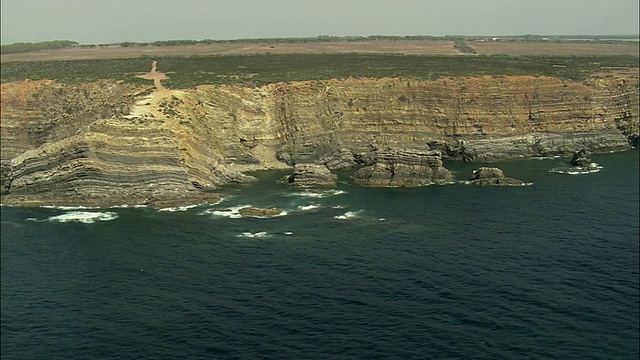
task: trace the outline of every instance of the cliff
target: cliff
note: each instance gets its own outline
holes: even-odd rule
[[[325,164],[331,169],[374,164],[379,152],[389,148],[416,151],[439,150],[445,158],[471,161],[571,154],[580,148],[595,152],[627,149],[629,138],[638,133],[639,84],[637,72],[597,77],[578,82],[551,77],[509,76],[462,77],[425,80],[391,78],[327,80],[278,83],[262,86],[210,85],[184,90],[156,89],[111,81],[67,85],[51,81],[19,81],[1,84],[1,135],[0,178],[3,204],[77,204],[92,205],[184,203],[217,198],[216,190],[226,183],[252,180],[242,171],[287,167],[297,163]]]

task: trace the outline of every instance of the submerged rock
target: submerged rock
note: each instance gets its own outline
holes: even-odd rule
[[[498,168],[492,167],[481,167],[473,171],[470,181],[471,185],[488,186],[521,186],[525,184],[523,181],[505,176],[502,170]]]
[[[443,167],[442,160],[442,155],[440,151],[433,150],[392,149],[388,149],[377,153],[374,165],[366,166],[355,172],[352,178],[356,184],[374,187],[408,187],[435,184],[442,184],[451,182],[452,177],[449,171]]]
[[[279,208],[265,208],[249,207],[244,208],[240,208],[238,212],[243,216],[264,217],[269,217],[278,216],[282,214],[284,210]]]
[[[335,185],[337,179],[336,175],[331,173],[329,169],[324,165],[320,165],[305,163],[295,164],[294,170],[292,174],[283,178],[282,181],[291,185],[304,186],[316,185],[329,186]]]

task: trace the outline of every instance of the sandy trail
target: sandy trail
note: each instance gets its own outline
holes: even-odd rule
[[[157,71],[157,61],[152,61],[150,72],[138,75],[137,77],[148,80],[153,80],[155,88],[153,92],[133,106],[130,113],[129,118],[141,116],[143,117],[166,118],[166,116],[158,109],[158,105],[165,99],[173,95],[177,95],[181,93],[181,91],[168,89],[162,85],[161,81],[168,78],[164,73]]]
[[[163,92],[168,90],[161,84],[161,80],[168,79],[168,77],[163,73],[157,71],[157,61],[154,60],[152,63],[150,72],[137,76],[137,77],[149,80],[153,80],[157,92]]]

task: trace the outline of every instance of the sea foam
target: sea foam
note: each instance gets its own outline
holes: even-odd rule
[[[119,216],[114,212],[98,212],[76,211],[72,211],[61,215],[53,216],[48,218],[49,221],[66,222],[72,222],[72,221],[84,223],[93,223],[96,221],[107,221],[112,220],[117,218]]]
[[[587,169],[581,167],[563,168],[555,168],[548,171],[551,173],[555,173],[571,175],[581,175],[600,172],[603,167],[596,163],[591,163]]]
[[[307,190],[303,192],[298,192],[287,194],[290,196],[311,197],[312,198],[325,198],[331,196],[339,195],[344,194],[347,192],[343,190],[331,189],[327,189],[329,190]]]
[[[195,205],[191,205],[176,207],[170,207],[158,209],[158,211],[165,212],[173,212],[182,211],[180,212],[186,211],[190,209],[194,208],[198,206],[196,203]]]
[[[84,210],[95,209],[99,209],[99,207],[76,206],[63,206],[49,205],[45,205],[41,207],[43,208],[54,209],[69,211],[70,210]]]
[[[232,207],[224,209],[208,209],[201,212],[200,215],[213,215],[222,217],[233,218],[242,218],[242,214],[239,212],[241,209],[250,207],[253,205],[240,205],[238,206]]]
[[[316,204],[312,204],[310,205],[301,205],[296,208],[300,211],[307,211],[317,209],[321,207],[321,206]]]
[[[347,220],[351,219],[358,218],[363,211],[364,210],[359,210],[357,211],[348,211],[341,215],[334,216],[334,218],[342,220]]]
[[[237,237],[246,238],[263,238],[270,237],[270,234],[267,232],[262,231],[264,232],[258,232],[254,233],[250,232],[244,232],[241,234],[237,235]]]

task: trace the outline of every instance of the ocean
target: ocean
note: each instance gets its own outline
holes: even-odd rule
[[[347,171],[339,171],[339,184],[333,188],[293,188],[277,182],[285,171],[261,172],[256,183],[228,186],[222,189],[228,195],[220,203],[159,210],[127,207],[91,209],[1,207],[1,359],[566,359],[637,359],[639,355],[639,157],[636,151],[592,156],[599,170],[581,174],[570,167],[566,158],[535,159],[497,163],[507,175],[531,183],[520,187],[474,187],[463,182],[479,164],[447,163],[459,182],[450,185],[389,189],[361,188],[350,183]],[[280,216],[265,218],[243,217],[238,209],[249,206],[282,208]]]

